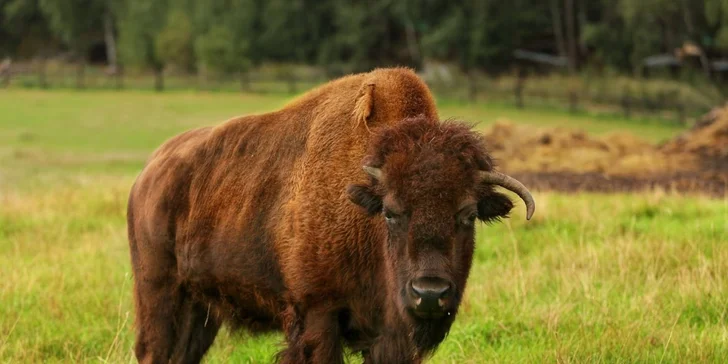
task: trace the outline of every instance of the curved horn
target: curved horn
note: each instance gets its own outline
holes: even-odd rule
[[[364,165],[366,166],[363,166],[363,170],[368,174],[377,180],[381,181],[383,173],[382,173],[381,169],[373,167],[368,166]]]
[[[530,220],[535,210],[535,202],[531,194],[523,184],[517,180],[509,176],[499,172],[491,171],[480,171],[480,175],[481,181],[500,186],[517,194],[525,203],[527,212],[526,219]]]

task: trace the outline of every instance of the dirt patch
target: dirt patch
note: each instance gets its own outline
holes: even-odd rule
[[[549,172],[518,172],[511,175],[533,190],[547,190],[565,192],[588,192],[617,193],[643,191],[659,189],[667,191],[689,194],[700,194],[719,198],[725,196],[728,192],[728,178],[724,175],[715,175],[708,178],[697,177],[693,174],[662,175],[651,178],[624,176],[607,176],[603,174],[595,173]]]
[[[536,189],[550,189],[562,191],[585,191],[618,192],[660,188],[682,192],[695,192],[724,197],[728,183],[728,108],[717,108],[700,119],[693,128],[681,135],[661,145],[655,145],[629,133],[617,133],[601,136],[592,136],[583,131],[558,128],[537,128],[513,124],[509,122],[498,122],[484,134],[493,156],[497,159],[500,169],[520,178],[529,186]]]

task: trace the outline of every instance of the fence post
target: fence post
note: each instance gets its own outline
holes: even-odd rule
[[[204,62],[202,63],[201,63],[197,72],[196,71],[197,79],[197,87],[198,91],[207,91],[210,89],[208,77],[207,68]]]
[[[0,64],[0,86],[4,87],[8,87],[10,83],[11,74],[12,72],[11,67],[12,61],[8,58],[7,58],[1,63]]]
[[[676,105],[678,122],[679,124],[684,125],[686,124],[686,114],[685,107],[684,103],[680,100],[679,100]]]
[[[629,89],[625,89],[624,88],[621,102],[625,118],[630,118],[631,114],[632,101],[631,94]]]
[[[477,97],[478,90],[477,87],[477,81],[474,72],[471,70],[466,73],[466,74],[468,78],[468,98],[469,102],[473,103],[476,101]]]
[[[288,90],[289,94],[295,94],[297,91],[297,82],[296,75],[292,71],[288,76]]]
[[[39,86],[43,89],[47,89],[48,87],[47,77],[46,66],[46,62],[44,58],[41,58],[39,62],[38,73]]]
[[[116,82],[115,86],[117,90],[120,90],[124,88],[123,80],[124,76],[124,67],[119,64],[116,65],[115,74],[115,78]]]
[[[164,70],[162,66],[157,64],[154,68],[154,87],[156,92],[163,92],[164,90],[164,73],[163,75]]]
[[[572,113],[576,113],[578,109],[578,95],[576,91],[572,89],[569,92],[569,96],[570,112]]]
[[[251,91],[251,87],[249,73],[247,70],[244,70],[239,72],[240,89],[242,93],[250,92]]]
[[[82,58],[76,66],[76,88],[79,89],[85,89],[86,85],[85,84],[85,62]]]
[[[0,81],[0,87],[1,85],[4,89],[5,88],[9,87],[11,74],[11,70],[9,68],[0,73],[1,78]]]
[[[519,69],[517,72],[517,77],[514,89],[516,107],[520,109],[524,108],[523,91],[526,78],[526,71],[523,69]]]

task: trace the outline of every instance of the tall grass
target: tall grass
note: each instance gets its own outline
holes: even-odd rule
[[[479,229],[476,257],[465,300],[453,331],[432,360],[436,363],[492,362],[616,362],[718,362],[728,357],[728,250],[724,248],[728,231],[728,202],[656,192],[622,196],[535,194],[540,206],[534,220],[525,224],[520,208],[511,220]],[[50,188],[28,191],[5,190],[0,200],[0,324],[0,358],[11,362],[96,361],[125,362],[132,359],[132,329],[131,276],[125,231],[125,199],[132,177],[80,179]],[[269,362],[273,353],[280,347],[280,335],[270,335],[259,338],[222,333],[209,356],[210,362]]]

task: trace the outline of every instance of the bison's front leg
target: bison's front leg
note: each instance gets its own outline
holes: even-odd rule
[[[322,306],[311,309],[304,313],[298,313],[291,309],[287,310],[286,337],[288,347],[277,355],[281,364],[316,364],[330,363],[335,364],[344,363],[342,343],[340,336],[340,328],[338,320],[338,311],[326,306]]]

